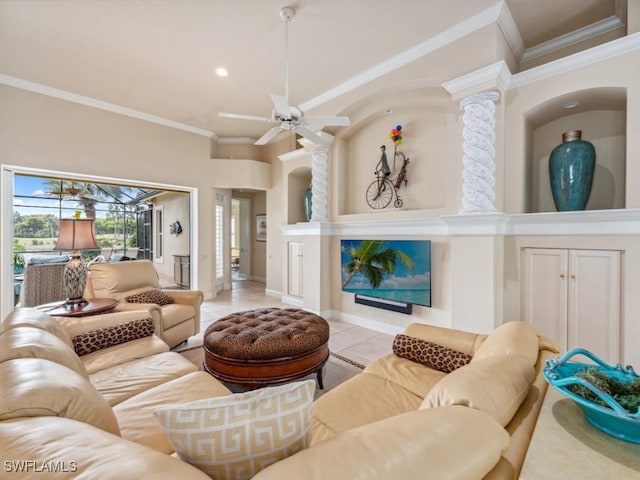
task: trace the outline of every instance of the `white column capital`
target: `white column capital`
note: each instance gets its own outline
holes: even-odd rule
[[[497,91],[486,91],[467,96],[460,101],[460,108],[464,111],[468,107],[475,104],[484,104],[488,102],[495,104],[499,101],[500,97],[500,93]]]

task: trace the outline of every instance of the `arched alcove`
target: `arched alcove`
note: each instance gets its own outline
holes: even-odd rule
[[[288,203],[287,220],[288,225],[307,221],[305,214],[304,203],[304,191],[311,186],[312,176],[310,167],[299,167],[289,171],[287,178],[287,205]]]
[[[548,169],[549,156],[552,150],[562,142],[562,133],[572,130],[582,130],[582,139],[592,143],[596,151],[596,168],[590,197],[586,207],[586,210],[625,209],[626,172],[626,127],[627,93],[625,88],[610,87],[581,90],[553,98],[526,113],[526,141],[527,145],[526,186],[527,211],[531,213],[556,211],[551,192]]]

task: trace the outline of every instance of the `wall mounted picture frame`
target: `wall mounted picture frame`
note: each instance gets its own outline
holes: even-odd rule
[[[256,215],[256,241],[267,241],[267,218],[266,214]]]

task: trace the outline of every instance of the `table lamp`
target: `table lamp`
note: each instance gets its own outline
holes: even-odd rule
[[[67,297],[66,306],[70,308],[88,303],[83,297],[87,276],[87,268],[80,254],[79,250],[95,249],[98,248],[95,237],[95,229],[94,220],[90,219],[60,219],[59,226],[59,235],[54,250],[59,250],[72,251],[70,260],[66,265],[64,269],[63,280],[65,293]]]

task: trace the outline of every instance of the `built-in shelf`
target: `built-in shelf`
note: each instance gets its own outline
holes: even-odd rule
[[[567,236],[584,235],[595,236],[618,235],[640,235],[640,209],[620,209],[616,210],[597,210],[573,212],[536,213],[526,214],[510,214],[500,213],[451,215],[429,218],[416,218],[412,219],[323,223],[314,222],[283,226],[281,230],[283,236],[364,236],[368,235],[399,236],[509,236],[523,235],[532,236]]]

